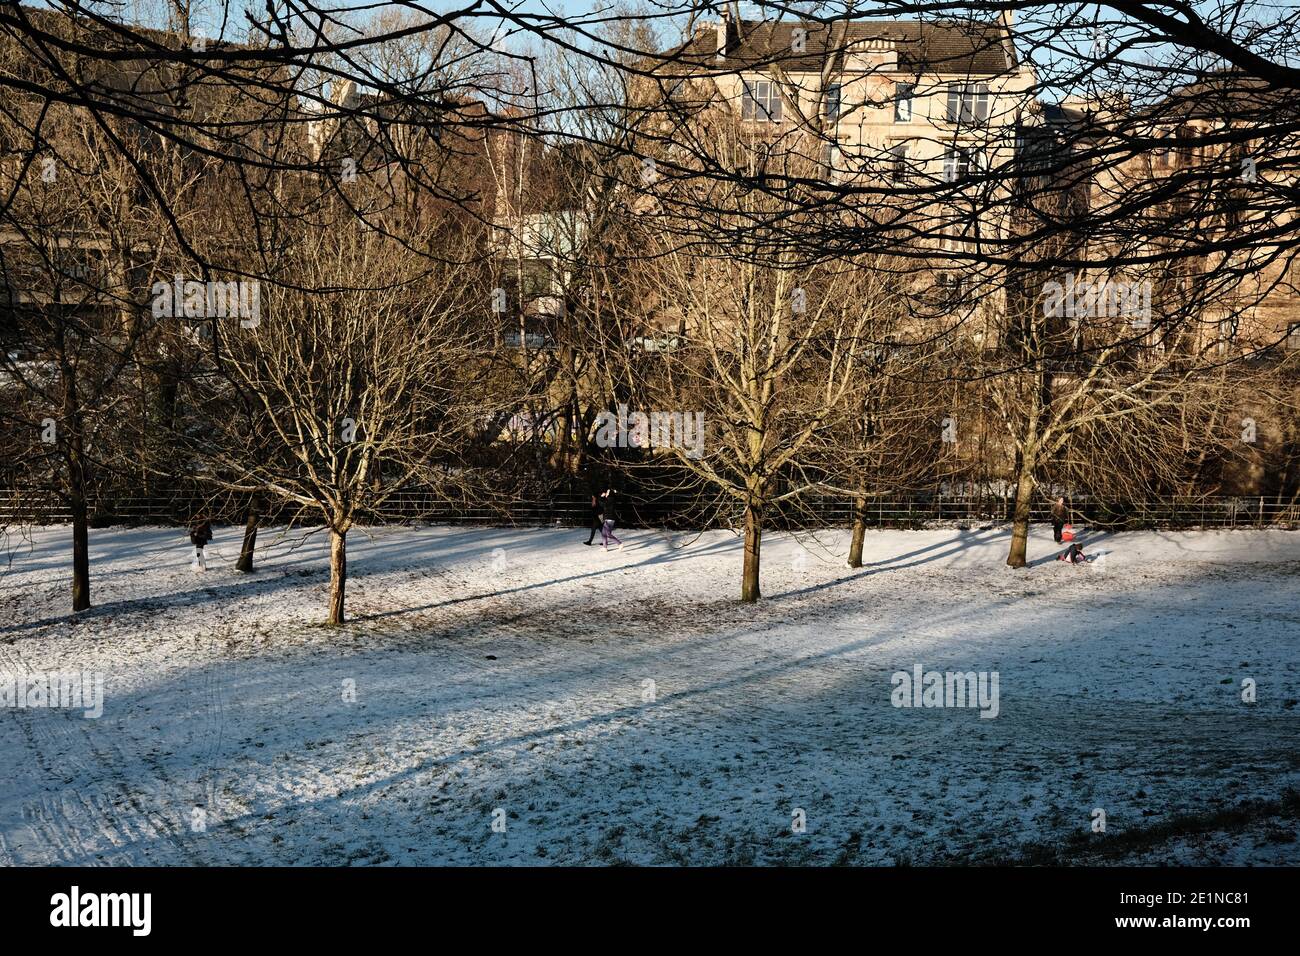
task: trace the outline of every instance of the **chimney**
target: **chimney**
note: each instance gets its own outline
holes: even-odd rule
[[[1008,67],[1015,67],[1019,64],[1019,60],[1015,45],[1015,14],[1014,9],[1004,8],[1001,12],[999,17],[1001,29],[1001,42]]]
[[[718,59],[723,59],[732,47],[736,34],[736,29],[731,19],[729,10],[724,6],[719,10],[720,18],[716,26],[716,42],[717,50],[716,54]]]
[[[357,85],[355,81],[350,79],[344,79],[336,84],[332,84],[333,100],[335,104],[342,108],[347,109],[354,107],[357,102]]]

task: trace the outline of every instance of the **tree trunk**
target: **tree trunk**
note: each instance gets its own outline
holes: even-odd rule
[[[254,569],[254,557],[259,518],[258,510],[255,503],[249,502],[246,514],[246,522],[240,554],[236,566],[236,570],[250,574]]]
[[[760,583],[760,561],[762,530],[762,500],[751,495],[746,504],[745,517],[744,554],[741,601],[749,603],[756,602],[761,598]]]
[[[867,500],[865,494],[860,493],[855,497],[851,544],[847,565],[851,568],[861,568],[866,522],[866,512]]]
[[[67,493],[73,521],[73,566],[72,603],[74,613],[91,607],[88,553],[88,509],[86,491],[86,467],[84,449],[83,423],[80,409],[75,369],[67,359],[61,334],[58,344],[63,391],[63,426],[68,433],[64,436],[68,479]]]
[[[73,520],[73,570],[72,597],[73,611],[77,612],[89,609],[91,605],[88,554],[88,510],[84,492],[74,492],[71,498],[71,508]]]
[[[555,421],[556,432],[551,459],[551,468],[555,471],[568,470],[570,465],[570,447],[574,408],[576,401],[576,396],[571,373],[572,361],[572,348],[566,344],[561,350],[561,361],[565,370],[567,392],[568,396],[560,409]]]
[[[329,625],[339,625],[345,622],[344,612],[346,575],[346,531],[340,532],[331,529],[331,575]]]
[[[1034,484],[1032,457],[1026,455],[1021,461],[1013,514],[1012,540],[1007,565],[1014,568],[1026,567],[1027,561],[1027,541]]]
[[[581,475],[585,469],[587,464],[589,435],[592,416],[583,414],[581,406],[575,402],[573,414],[573,421],[575,425],[575,434],[571,459],[571,472],[575,477]]]

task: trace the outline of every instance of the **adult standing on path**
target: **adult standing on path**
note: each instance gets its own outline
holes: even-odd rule
[[[1064,525],[1068,522],[1069,516],[1069,512],[1063,496],[1057,498],[1051,510],[1054,538],[1055,543],[1062,543],[1062,534]]]

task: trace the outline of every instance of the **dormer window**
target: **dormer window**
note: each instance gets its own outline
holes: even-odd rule
[[[782,102],[778,84],[767,80],[745,80],[742,101],[742,120],[756,122],[779,123],[782,118]]]

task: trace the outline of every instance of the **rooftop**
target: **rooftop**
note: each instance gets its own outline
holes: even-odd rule
[[[700,26],[690,40],[662,54],[665,59],[693,67],[755,68],[778,61],[786,70],[820,72],[828,53],[897,51],[898,71],[913,73],[997,74],[1016,67],[1003,42],[1008,37],[1001,23],[982,21],[923,22],[919,21],[837,21],[827,24],[816,21],[764,21],[742,20],[729,25],[729,41],[724,59],[718,59],[718,22]],[[794,53],[794,29],[808,30],[802,53]]]

